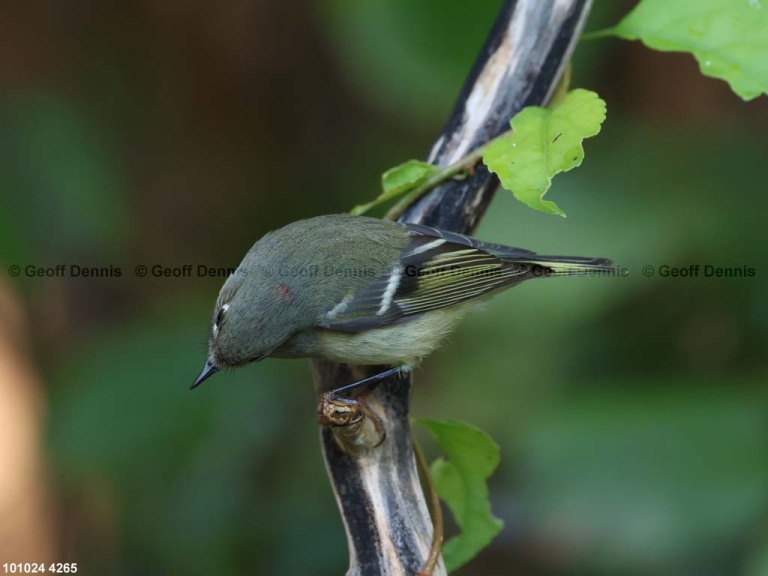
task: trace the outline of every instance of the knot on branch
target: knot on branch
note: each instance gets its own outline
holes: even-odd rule
[[[337,441],[346,452],[355,455],[359,455],[379,446],[386,440],[386,432],[381,420],[365,402],[364,398],[359,400],[335,396],[332,392],[326,392],[322,396],[318,406],[318,421],[320,425],[331,429]]]

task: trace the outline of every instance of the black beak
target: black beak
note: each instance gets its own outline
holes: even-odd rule
[[[193,389],[200,385],[204,381],[219,371],[219,369],[211,360],[207,360],[204,367],[199,375],[189,389]]]

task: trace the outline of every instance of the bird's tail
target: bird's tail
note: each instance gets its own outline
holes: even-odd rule
[[[514,260],[517,262],[531,264],[533,265],[532,275],[550,276],[551,275],[559,276],[576,275],[610,275],[616,273],[611,260],[603,258],[533,255],[531,256],[519,257]]]

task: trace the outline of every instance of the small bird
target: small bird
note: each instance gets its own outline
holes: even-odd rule
[[[522,281],[538,277],[603,273],[612,270],[610,261],[603,258],[541,256],[527,250],[483,242],[470,237],[425,226],[351,215],[326,215],[298,221],[267,234],[254,244],[233,274],[225,282],[216,301],[208,342],[208,358],[192,389],[222,369],[238,367],[267,358],[323,358],[342,363],[391,366],[390,370],[342,388],[344,390],[413,366],[436,349],[473,305]]]

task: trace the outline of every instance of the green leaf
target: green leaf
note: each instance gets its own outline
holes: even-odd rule
[[[466,423],[455,421],[416,420],[428,428],[450,460],[440,458],[431,465],[431,473],[437,492],[446,503],[461,530],[461,534],[448,540],[443,546],[443,557],[448,571],[453,571],[472,559],[478,552],[488,545],[503,527],[503,522],[491,515],[486,480],[499,464],[499,447],[488,435],[479,429]]]
[[[751,100],[768,90],[768,1],[760,0],[643,0],[616,27],[609,31],[617,36],[632,40],[640,39],[648,47],[663,51],[683,51],[692,53],[699,63],[702,74],[727,81],[735,93],[745,100]]]
[[[355,206],[350,212],[354,215],[359,215],[366,212],[382,203],[407,193],[425,182],[432,176],[440,171],[440,167],[417,160],[409,160],[386,171],[382,176],[382,192],[379,196],[369,203]]]
[[[578,88],[568,93],[559,103],[550,109],[535,107],[526,107],[511,120],[512,131],[509,136],[502,137],[490,143],[483,155],[483,160],[490,170],[498,175],[503,187],[511,191],[517,199],[534,209],[551,214],[566,215],[554,202],[542,199],[551,185],[552,177],[558,173],[567,171],[581,164],[584,156],[582,139],[598,134],[606,115],[606,104],[596,93]]]

